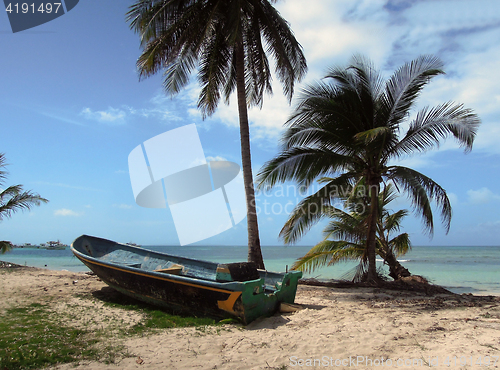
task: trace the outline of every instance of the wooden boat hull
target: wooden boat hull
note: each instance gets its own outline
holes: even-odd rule
[[[234,317],[247,324],[259,317],[272,315],[278,310],[281,302],[294,303],[298,280],[303,273],[296,271],[285,273],[276,273],[253,269],[247,264],[238,264],[237,274],[233,265],[220,265],[215,263],[168,255],[99,238],[83,235],[75,240],[71,246],[72,252],[88,267],[108,285],[125,294],[148,303],[165,307],[172,310],[202,316],[207,316],[219,318]],[[227,281],[230,280],[245,280],[245,273],[251,280],[244,281]]]

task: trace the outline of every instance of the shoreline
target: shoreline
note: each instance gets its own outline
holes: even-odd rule
[[[102,361],[84,361],[53,366],[53,370],[88,369],[155,369],[164,368],[187,369],[197,368],[236,369],[262,369],[325,368],[324,363],[314,363],[314,359],[331,359],[340,361],[352,356],[365,359],[413,359],[427,365],[436,359],[442,362],[435,368],[449,368],[442,363],[446,356],[475,358],[500,355],[500,297],[450,294],[437,294],[432,297],[420,292],[390,290],[370,287],[323,287],[299,285],[295,302],[303,309],[291,314],[276,314],[271,317],[258,319],[245,327],[239,324],[225,324],[218,326],[161,329],[143,336],[115,334],[110,341],[124,347],[123,355],[116,358],[114,363],[106,364]],[[0,269],[3,281],[0,292],[4,298],[0,305],[0,311],[41,302],[49,306],[56,318],[64,317],[64,324],[88,329],[114,326],[127,327],[142,320],[137,312],[115,306],[109,307],[99,298],[99,294],[109,294],[110,289],[94,275],[14,265]],[[360,368],[372,368],[364,363]]]
[[[466,293],[485,295],[491,294],[500,295],[500,247],[469,248],[463,247],[429,247],[424,246],[413,248],[411,252],[404,256],[404,266],[408,268],[412,274],[423,276],[432,283],[437,284],[457,294]],[[68,247],[67,249],[51,251],[35,249],[28,250],[16,249],[7,255],[1,256],[17,264],[57,270],[82,271],[88,270],[72,253]],[[247,260],[247,255],[242,251],[246,248],[232,248],[225,246],[192,246],[184,248],[158,245],[145,248],[173,255],[182,255],[186,257],[223,263]],[[285,271],[287,265],[291,266],[298,257],[303,255],[305,251],[304,246],[270,247],[263,251],[267,254],[266,265],[269,271]],[[331,267],[322,267],[311,273],[305,274],[305,278],[315,277],[321,279],[341,279],[357,265],[353,262],[344,262]]]
[[[429,283],[431,286],[443,288],[454,294],[471,294],[477,296],[500,296],[500,291],[490,291],[486,289],[481,289],[484,288],[480,285],[475,287],[471,286],[451,286],[436,284],[430,281]],[[351,285],[353,287],[357,285],[361,287],[363,284],[354,284],[344,280],[329,278],[316,278],[311,276],[311,277],[302,278],[299,282],[299,284],[313,285],[315,284],[307,284],[307,281],[316,281],[318,282],[317,286],[321,286],[342,287]],[[10,264],[17,267],[30,267],[50,271],[66,271],[72,273],[86,273],[91,272],[85,265],[81,264],[81,269],[76,270],[60,269],[53,269],[52,266],[37,266],[21,265],[17,263],[9,262],[0,260],[0,269],[3,268],[5,264]],[[412,276],[418,276],[417,274]],[[468,290],[465,292],[462,290]]]

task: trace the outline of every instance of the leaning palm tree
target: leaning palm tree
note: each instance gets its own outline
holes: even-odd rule
[[[365,191],[371,200],[366,240],[368,265],[368,280],[377,282],[375,258],[378,211],[377,201],[381,183],[391,180],[397,188],[405,192],[411,201],[413,210],[422,217],[425,232],[432,236],[434,227],[431,202],[435,202],[440,212],[444,227],[448,232],[451,219],[451,206],[445,190],[430,178],[411,168],[390,164],[395,160],[417,152],[423,152],[437,147],[442,139],[453,136],[466,151],[471,151],[480,120],[471,110],[450,101],[432,108],[426,107],[411,116],[411,110],[425,85],[434,77],[444,73],[442,61],[432,56],[422,56],[402,66],[385,82],[369,61],[356,55],[349,66],[332,68],[326,76],[326,80],[306,88],[294,113],[286,124],[287,128],[283,137],[282,153],[264,165],[258,176],[259,187],[270,188],[277,183],[291,180],[307,186],[313,184],[318,177],[328,176],[332,179],[319,191],[315,193],[318,206],[331,204],[333,197],[329,194],[346,187],[356,188],[355,184],[361,181],[366,184]],[[404,126],[408,122],[409,128],[404,132]]]
[[[0,153],[0,223],[5,218],[10,218],[14,212],[21,210],[29,210],[34,206],[38,206],[42,203],[48,202],[48,200],[30,191],[23,191],[22,185],[16,185],[10,186],[5,189],[1,188],[4,183],[8,173],[7,171],[1,169],[6,167],[4,154]],[[13,246],[11,242],[7,241],[0,241],[0,254],[3,254],[10,250]]]
[[[202,0],[140,0],[130,7],[127,18],[132,28],[140,34],[143,51],[137,63],[141,78],[150,76],[164,68],[164,89],[171,94],[178,93],[189,81],[190,72],[198,66],[198,80],[201,85],[198,106],[205,117],[214,114],[222,94],[227,104],[232,93],[236,90],[239,115],[242,163],[247,209],[248,243],[249,247],[248,258],[260,268],[264,268],[260,246],[251,163],[249,128],[247,108],[253,105],[262,106],[264,92],[271,93],[271,71],[267,57],[268,52],[275,58],[276,75],[282,84],[286,97],[291,101],[295,83],[303,77],[307,69],[304,55],[288,24],[271,4],[274,0],[220,0],[216,1]]]
[[[388,208],[389,203],[396,199],[397,194],[391,183],[388,183],[381,192],[379,196],[378,208],[377,232],[376,236],[377,242],[377,252],[383,259],[385,264],[389,265],[389,276],[396,280],[406,277],[411,276],[410,272],[404,267],[400,263],[396,258],[405,254],[411,250],[411,242],[407,233],[402,233],[391,239],[391,235],[396,232],[399,232],[402,226],[402,221],[408,214],[408,210],[404,209],[391,213]]]
[[[369,199],[359,196],[354,188],[350,192],[353,196],[344,200],[344,209],[331,206],[323,206],[322,210],[311,217],[310,212],[304,212],[307,208],[315,204],[313,199],[306,197],[292,212],[280,233],[286,244],[294,243],[322,218],[332,219],[323,231],[324,239],[310,250],[307,254],[296,261],[292,269],[311,272],[318,268],[326,265],[331,266],[339,262],[350,260],[356,260],[360,261],[353,278],[354,281],[360,281],[366,276],[367,260],[367,249],[366,240],[369,215]],[[378,198],[379,216],[377,221],[376,252],[389,267],[389,275],[395,280],[412,274],[397,261],[397,257],[406,254],[412,247],[407,233],[402,233],[392,238],[393,234],[400,231],[402,219],[408,214],[407,210],[392,212],[388,209],[388,205],[396,198],[396,192],[389,182],[380,193]]]

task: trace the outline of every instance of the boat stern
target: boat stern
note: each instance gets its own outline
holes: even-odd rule
[[[302,272],[298,271],[293,271],[282,274],[263,271],[259,271],[261,278],[257,280],[246,283],[241,295],[242,312],[240,314],[245,324],[247,324],[260,317],[270,316],[276,313],[279,309],[281,303],[294,303],[297,289],[298,281],[302,277]]]

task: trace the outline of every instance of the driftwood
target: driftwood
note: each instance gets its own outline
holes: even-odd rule
[[[369,287],[382,288],[391,290],[410,291],[424,293],[427,295],[446,294],[454,295],[456,294],[438,285],[430,284],[424,277],[414,275],[394,281],[388,281],[380,280],[377,284],[362,282],[353,282],[345,280],[318,280],[314,278],[304,279],[299,279],[299,284],[303,285],[318,286],[322,286],[336,288],[346,288]]]

